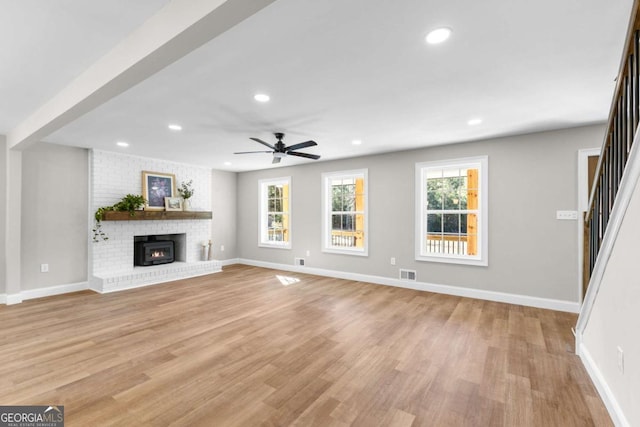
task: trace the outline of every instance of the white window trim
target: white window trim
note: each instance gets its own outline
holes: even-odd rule
[[[414,231],[415,237],[415,260],[420,261],[484,266],[488,266],[488,238],[489,234],[488,219],[488,202],[489,198],[488,179],[488,156],[474,157],[417,163],[415,171],[415,227]],[[479,182],[480,190],[479,206],[480,226],[478,237],[480,253],[478,256],[464,256],[444,254],[423,255],[422,250],[423,241],[422,236],[426,234],[425,223],[422,218],[425,193],[423,186],[424,182],[424,168],[435,168],[452,166],[459,167],[474,165],[480,164]]]
[[[340,254],[360,256],[368,256],[369,236],[369,226],[368,183],[368,169],[362,169],[330,172],[322,174],[322,234],[321,238],[322,244],[322,252]],[[363,248],[339,248],[331,246],[330,242],[331,218],[331,209],[330,211],[331,202],[330,185],[328,185],[331,179],[338,177],[351,177],[364,177],[364,234],[365,236]]]
[[[280,249],[291,249],[292,235],[292,206],[291,199],[292,191],[291,176],[268,179],[258,180],[259,202],[258,233],[258,247]],[[264,233],[267,229],[266,219],[267,217],[267,198],[266,186],[275,184],[287,184],[289,189],[289,209],[288,213],[289,217],[288,228],[289,229],[288,234],[289,238],[287,242],[279,243],[270,242],[265,239]]]

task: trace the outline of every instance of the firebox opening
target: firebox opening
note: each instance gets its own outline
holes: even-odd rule
[[[133,262],[134,266],[148,266],[171,263],[175,261],[186,261],[185,244],[186,238],[186,234],[169,234],[167,235],[158,235],[134,236],[134,258]]]

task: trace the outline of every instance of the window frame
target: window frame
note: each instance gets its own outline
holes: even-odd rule
[[[484,266],[488,266],[488,238],[489,234],[488,217],[488,202],[489,198],[488,179],[488,156],[477,156],[473,157],[416,163],[415,168],[415,249],[415,260],[420,261]],[[477,237],[478,243],[478,255],[470,255],[440,254],[427,253],[425,249],[425,242],[427,218],[426,199],[426,175],[428,170],[454,168],[466,168],[478,168],[478,188],[479,192],[477,214],[479,216]]]
[[[258,185],[259,196],[258,237],[258,247],[280,249],[291,249],[292,243],[292,193],[291,176],[286,177],[272,178],[259,180]],[[285,212],[288,217],[288,225],[287,230],[288,240],[281,243],[267,240],[268,232],[268,198],[268,187],[271,185],[279,185],[284,184],[288,185],[288,211]]]
[[[321,238],[322,244],[322,252],[358,256],[368,256],[369,236],[369,226],[368,183],[368,168],[322,173],[322,234]],[[332,200],[331,181],[337,178],[363,178],[363,201],[364,209],[361,211],[353,211],[354,213],[361,212],[364,217],[363,232],[364,235],[363,248],[353,247],[339,247],[331,245],[332,217],[333,212],[332,207]]]

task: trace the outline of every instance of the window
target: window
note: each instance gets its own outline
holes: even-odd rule
[[[267,180],[263,180],[259,181],[260,195],[260,236],[259,245],[267,247],[285,248],[287,249],[291,247],[291,228],[290,191],[290,177]]]
[[[416,188],[418,192],[416,196],[416,260],[481,265],[488,265],[487,177],[488,157],[484,157],[422,163],[416,164]]]
[[[367,209],[367,169],[328,173],[322,175],[323,183],[323,251],[337,253],[366,256],[368,252]]]

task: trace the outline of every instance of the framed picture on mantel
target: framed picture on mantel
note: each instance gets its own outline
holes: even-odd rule
[[[182,211],[183,207],[182,198],[178,197],[165,197],[165,210],[168,211]]]
[[[147,204],[145,206],[145,210],[165,210],[165,197],[174,197],[176,194],[176,183],[174,174],[162,173],[157,172],[143,171],[142,174],[142,183],[143,197],[147,200]]]

